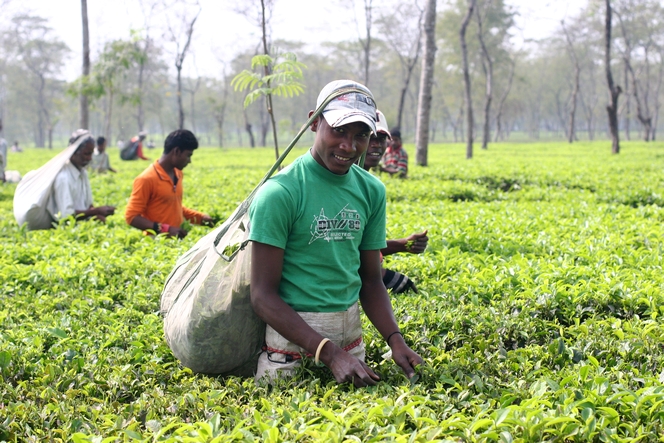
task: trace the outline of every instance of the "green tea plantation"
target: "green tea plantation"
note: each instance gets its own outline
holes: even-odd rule
[[[419,294],[393,296],[394,311],[408,343],[426,360],[410,381],[386,355],[389,347],[364,317],[368,362],[383,378],[376,387],[361,389],[335,383],[329,372],[308,362],[294,379],[272,386],[257,386],[252,378],[198,376],[179,364],[164,341],[159,303],[162,286],[176,259],[209,230],[196,226],[183,241],[149,237],[126,225],[123,215],[133,179],[149,162],[120,162],[117,149],[108,150],[117,174],[91,175],[95,204],[119,207],[105,225],[93,222],[65,223],[50,231],[27,232],[17,226],[11,209],[15,183],[0,186],[0,442],[224,442],[228,441],[423,442],[660,442],[664,441],[664,148],[661,143],[624,143],[621,155],[610,155],[610,142],[587,143],[496,144],[467,162],[462,145],[431,145],[428,168],[412,165],[407,181],[382,175],[388,194],[388,237],[395,238],[428,228],[431,243],[423,255],[390,255],[385,265],[409,275],[418,285]],[[185,205],[224,219],[246,196],[272,164],[273,150],[200,148],[185,172]],[[9,168],[25,173],[45,163],[54,151],[30,149],[9,155]],[[306,151],[299,147],[286,162]],[[405,146],[414,162],[414,147]],[[160,151],[145,152],[155,160]]]

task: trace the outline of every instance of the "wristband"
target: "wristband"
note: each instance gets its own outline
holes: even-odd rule
[[[163,233],[169,233],[170,225],[163,223],[160,226],[160,232]]]
[[[328,338],[323,338],[319,344],[316,351],[315,356],[315,364],[318,365],[319,363],[319,359],[320,353],[323,347],[326,343],[330,341]]]
[[[159,223],[158,222],[154,222],[153,225],[153,230],[155,233],[156,234],[160,233],[161,229],[161,227]]]
[[[396,334],[398,334],[402,336],[403,338],[403,334],[399,331],[396,331],[392,333],[386,338],[386,341],[389,347],[389,342],[391,337]]]

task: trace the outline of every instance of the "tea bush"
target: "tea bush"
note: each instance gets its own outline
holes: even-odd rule
[[[336,384],[327,370],[307,364],[295,378],[272,387],[257,386],[252,379],[199,376],[178,365],[164,340],[158,308],[161,288],[176,259],[207,231],[198,226],[182,241],[148,237],[125,224],[123,215],[133,179],[148,163],[118,161],[117,149],[108,150],[119,174],[91,175],[95,203],[119,206],[105,226],[92,222],[64,223],[52,231],[27,232],[16,225],[12,212],[13,184],[0,187],[0,441],[146,442],[297,441],[488,441],[511,442],[568,441],[660,441],[664,431],[664,275],[662,271],[664,206],[661,144],[625,143],[621,155],[611,156],[607,142],[573,144],[496,144],[467,162],[461,145],[431,145],[428,168],[412,166],[409,180],[381,176],[388,189],[388,235],[393,238],[429,228],[430,245],[425,254],[388,256],[386,266],[406,273],[418,283],[420,294],[393,297],[395,313],[408,342],[427,361],[411,381],[384,355],[389,348],[364,318],[368,360],[384,380],[367,390]],[[271,149],[199,149],[185,172],[185,204],[225,219],[271,166]],[[43,149],[9,154],[10,168],[26,172],[43,164],[54,153]]]

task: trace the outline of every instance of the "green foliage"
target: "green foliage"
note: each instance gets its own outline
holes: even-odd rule
[[[145,61],[145,55],[136,46],[136,42],[139,37],[135,33],[132,40],[116,40],[106,43],[103,51],[92,67],[92,71],[90,75],[80,77],[69,85],[68,94],[76,96],[82,94],[86,95],[93,99],[98,99],[105,95],[112,95],[117,92],[117,88],[116,84],[120,76],[125,73],[134,65]],[[122,101],[131,101],[135,104],[135,99],[129,94],[126,96],[121,97]]]
[[[252,58],[251,67],[252,71],[246,69],[234,77],[231,83],[235,91],[250,90],[245,99],[244,104],[245,108],[260,98],[269,95],[288,97],[296,96],[305,91],[300,81],[303,77],[303,69],[307,67],[297,59],[293,53],[285,53],[279,57],[274,58],[268,55],[257,55]],[[264,68],[267,67],[269,74],[253,72],[256,68]]]
[[[565,441],[656,442],[664,432],[664,276],[664,204],[658,194],[664,183],[660,168],[662,156],[645,143],[625,143],[621,157],[608,156],[606,144],[496,144],[466,163],[462,145],[430,145],[430,167],[411,167],[407,181],[382,175],[387,188],[389,236],[393,238],[429,228],[430,248],[422,255],[399,254],[386,257],[386,266],[405,273],[417,282],[420,294],[394,297],[395,315],[409,344],[426,359],[416,379],[408,380],[392,361],[383,357],[388,347],[364,317],[367,363],[381,374],[382,382],[368,390],[336,385],[328,370],[308,363],[295,378],[271,387],[257,386],[252,379],[198,376],[177,364],[163,338],[162,321],[158,314],[161,286],[177,258],[208,230],[196,225],[183,241],[148,237],[125,224],[123,214],[133,179],[147,164],[115,161],[118,175],[91,175],[95,204],[118,204],[118,212],[104,225],[91,222],[63,224],[53,231],[27,232],[16,227],[10,208],[15,185],[0,186],[0,346],[0,441],[107,441],[184,442],[243,441],[410,441],[518,442]],[[195,152],[192,164],[185,171],[185,205],[225,219],[272,165],[270,150],[201,149]],[[40,165],[53,153],[31,149],[21,154],[10,153],[9,161],[23,173]]]

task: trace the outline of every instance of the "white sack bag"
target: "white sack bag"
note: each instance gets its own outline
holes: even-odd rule
[[[74,142],[40,168],[29,172],[25,176],[19,183],[15,191],[13,203],[14,214],[19,227],[27,223],[28,230],[48,229],[52,227],[53,220],[47,209],[47,205],[56,177],[79,146],[81,142],[92,135],[87,131],[79,134]]]

